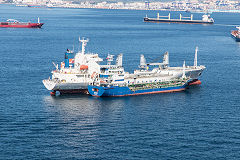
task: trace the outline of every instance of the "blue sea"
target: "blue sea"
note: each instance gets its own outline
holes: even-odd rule
[[[10,18],[22,21],[37,22],[37,16],[44,24],[42,29],[0,28],[0,53],[1,57],[0,70],[0,159],[87,159],[91,160],[106,159],[119,159],[123,160],[134,159],[174,159],[206,160],[213,159],[221,160],[230,159],[240,159],[240,98],[239,94],[240,86],[240,43],[235,42],[230,33],[240,22],[239,13],[215,13],[211,15],[215,21],[215,25],[183,24],[143,23],[143,18],[146,14],[150,17],[155,17],[158,11],[116,10],[91,9],[37,8],[17,7],[9,5],[0,5],[0,22]],[[201,77],[202,85],[193,87],[183,92],[113,98],[98,98],[85,95],[67,95],[52,97],[42,83],[42,79],[47,79],[54,68],[52,61],[59,64],[64,58],[64,53],[67,48],[77,51],[79,47],[78,36],[89,38],[89,42],[86,47],[87,52],[97,53],[104,58],[110,53],[116,55],[123,52],[123,64],[126,70],[131,72],[138,67],[140,54],[144,54],[147,60],[150,61],[162,55],[166,50],[170,53],[170,66],[182,66],[184,59],[187,65],[193,65],[195,47],[199,46],[198,63],[207,66]],[[177,18],[180,13],[188,17],[190,13],[178,12],[171,12],[171,16]],[[202,14],[194,14],[194,19],[200,19]],[[159,11],[160,15],[168,15],[168,12]]]

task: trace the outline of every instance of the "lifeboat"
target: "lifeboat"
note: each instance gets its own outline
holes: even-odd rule
[[[84,70],[88,69],[88,66],[86,65],[80,65],[80,70]]]

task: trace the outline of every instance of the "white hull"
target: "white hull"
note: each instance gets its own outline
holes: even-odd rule
[[[86,90],[88,85],[88,83],[87,82],[77,83],[70,83],[62,82],[58,82],[51,80],[46,79],[48,80],[43,80],[43,83],[45,87],[49,90],[57,91],[72,90]]]
[[[188,68],[187,66],[185,69],[185,75],[190,78],[193,79],[198,79],[199,77],[202,73],[205,68],[204,66],[200,66],[196,68],[195,68],[191,66]],[[183,72],[183,68],[181,67],[168,67],[170,68],[161,70],[162,73],[166,73],[166,74],[168,73],[173,75],[173,77],[178,78],[180,78],[182,76]]]

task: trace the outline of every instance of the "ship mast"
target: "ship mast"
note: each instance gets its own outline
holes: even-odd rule
[[[163,58],[163,65],[165,65],[165,67],[168,67],[169,63],[169,53],[167,52],[165,52]]]
[[[107,64],[110,65],[111,65],[112,60],[113,62],[113,56],[115,55],[108,54],[107,59],[106,57],[107,61]]]
[[[87,43],[89,40],[90,39],[84,39],[84,36],[82,40],[81,40],[79,36],[79,42],[82,43],[82,52],[80,53],[85,54],[85,47]]]
[[[122,62],[123,54],[119,54],[116,60],[116,65],[122,67]]]
[[[183,68],[183,72],[182,77],[183,79],[186,78],[185,69],[185,61],[184,59]]]
[[[140,59],[140,64],[139,68],[141,69],[145,69],[147,65],[146,62],[146,60],[143,54],[141,54]]]
[[[197,59],[198,47],[196,47],[195,52],[194,65],[194,67],[197,67]]]

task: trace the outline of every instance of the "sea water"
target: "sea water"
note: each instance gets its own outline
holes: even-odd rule
[[[44,24],[42,29],[14,28],[0,28],[0,52],[1,56],[0,71],[1,76],[0,103],[0,159],[202,159],[240,159],[240,106],[239,101],[240,79],[240,45],[231,38],[230,33],[240,21],[239,13],[215,13],[211,15],[215,21],[215,25],[154,23],[144,23],[143,18],[146,14],[150,17],[156,17],[157,11],[117,10],[89,9],[39,8],[16,7],[8,5],[0,5],[1,22],[11,18],[26,22],[37,22],[37,16]],[[100,57],[106,58],[107,54],[116,54],[123,53],[123,64],[126,71],[133,72],[139,65],[140,54],[144,54],[149,63],[162,56],[165,51],[169,51],[170,57],[170,66],[182,66],[184,59],[187,65],[193,65],[195,47],[199,46],[198,59],[198,64],[205,65],[206,69],[200,78],[203,85],[192,87],[183,92],[113,98],[98,98],[85,95],[68,95],[52,97],[42,83],[42,79],[47,79],[54,68],[52,61],[59,64],[63,60],[66,49],[72,49],[76,51],[80,50],[78,40],[79,36],[89,38],[89,42],[86,47],[87,52],[98,53]],[[189,13],[179,12],[171,12],[172,17],[178,18],[180,13],[188,17]],[[194,14],[194,19],[201,19],[202,14]],[[160,12],[160,15],[168,15],[169,12]]]

